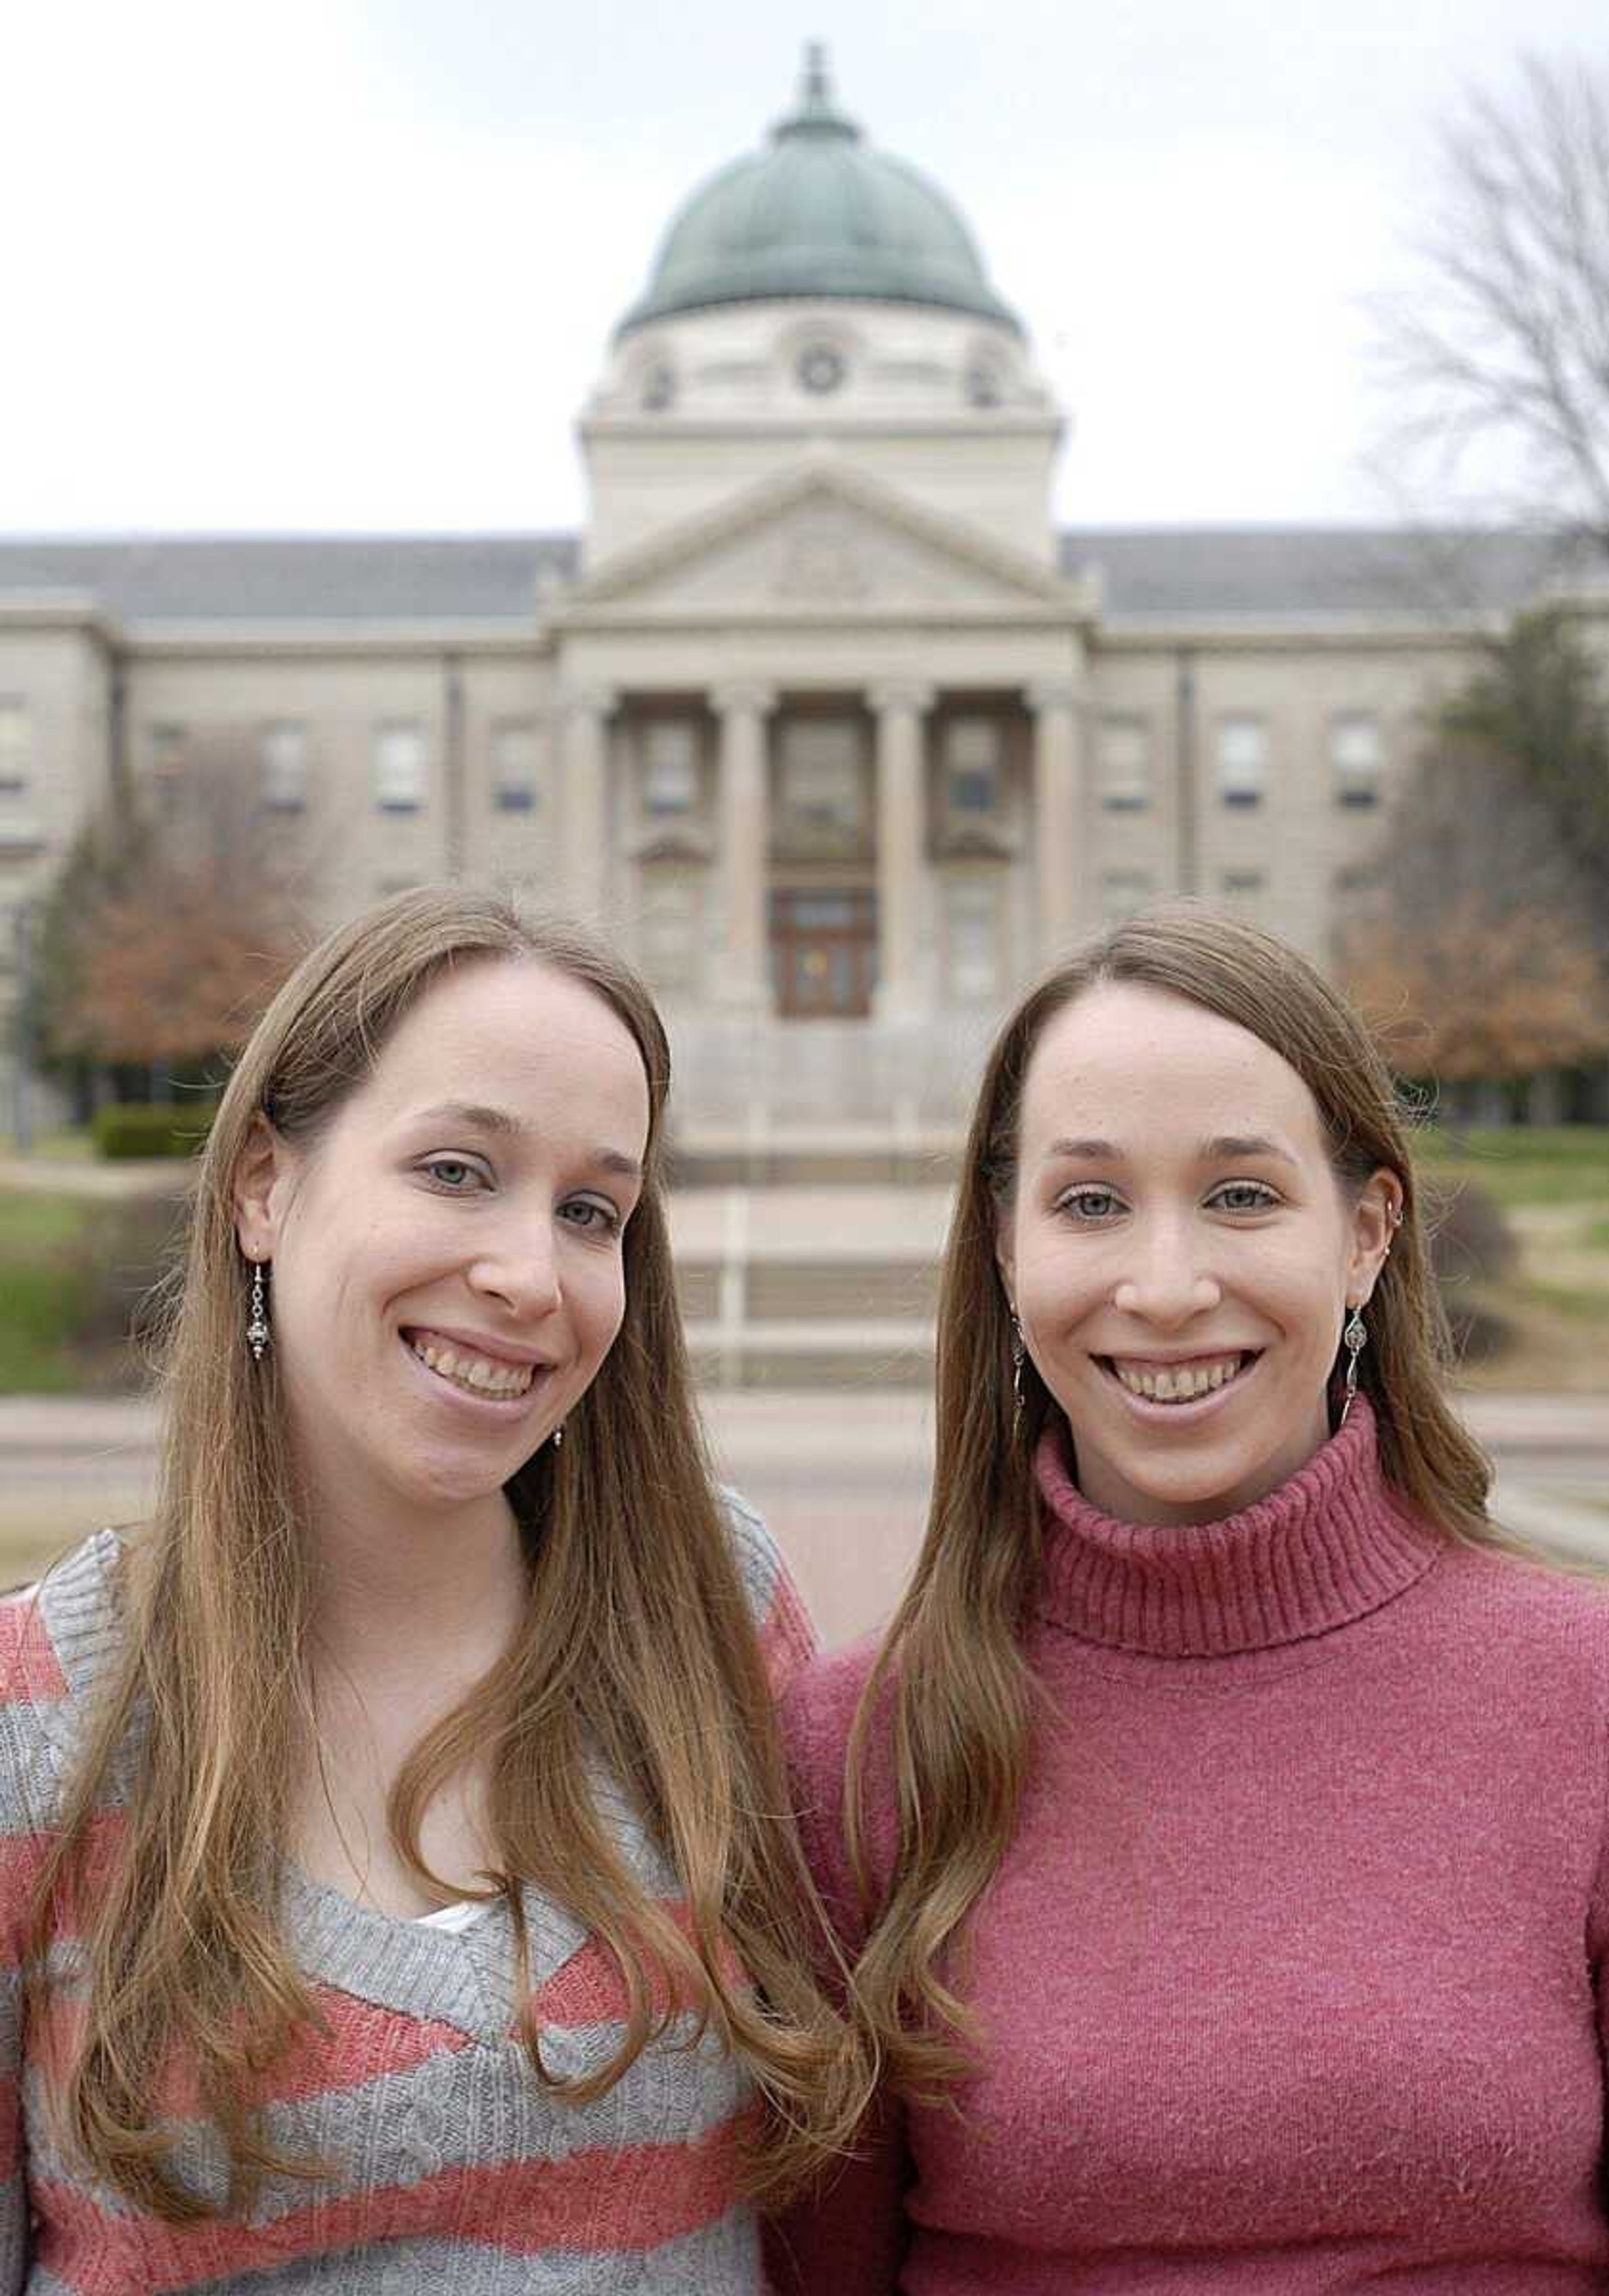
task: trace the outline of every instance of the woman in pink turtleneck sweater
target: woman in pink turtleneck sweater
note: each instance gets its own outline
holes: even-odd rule
[[[1409,1159],[1388,1077],[1355,1016],[1301,957],[1243,925],[1184,910],[1135,919],[1049,978],[1006,1027],[985,1076],[948,1250],[940,1324],[937,1477],[927,1545],[887,1641],[821,1662],[789,1702],[800,1821],[891,2070],[861,2154],[776,2230],[772,2270],[788,2294],[1231,2296],[1387,2288],[1416,2296],[1539,2296],[1609,2289],[1600,1967],[1609,1943],[1609,1604],[1597,1588],[1504,1553],[1485,1520],[1486,1466],[1441,1399],[1441,1338]]]

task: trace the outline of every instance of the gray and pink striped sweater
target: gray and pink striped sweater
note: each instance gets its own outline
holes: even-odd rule
[[[0,2296],[145,2296],[145,2292],[341,2292],[341,2296],[611,2296],[628,2289],[644,2296],[756,2296],[763,2284],[753,2213],[736,2189],[738,2144],[756,2105],[751,2081],[713,2043],[655,2045],[595,2103],[573,2106],[542,2091],[514,2028],[515,1950],[507,1910],[494,1905],[461,1933],[379,1914],[293,1872],[285,1875],[284,1919],[295,1955],[315,1987],[324,2026],[306,2037],[274,2081],[268,2115],[274,2133],[333,2165],[332,2179],[271,2181],[248,2219],[173,2226],[141,2213],[62,2159],[47,2111],[51,2070],[73,2027],[73,1945],[64,1935],[56,1948],[58,2012],[24,2030],[18,1960],[27,1902],[86,1704],[119,1635],[114,1590],[118,1541],[108,1530],[76,1552],[33,1593],[0,1603],[0,1909],[5,1945],[0,2051]],[[618,2041],[624,1995],[612,1963],[561,1907],[531,1893],[525,1906],[546,2063],[567,2075],[598,2064]],[[759,1520],[735,1504],[730,1513],[743,1578],[779,1688],[811,1653],[807,1617]],[[660,1898],[676,1900],[677,1881],[623,1802],[610,1810],[631,1863]],[[221,2152],[205,2123],[183,2121],[178,2162],[193,2184],[222,2194]]]

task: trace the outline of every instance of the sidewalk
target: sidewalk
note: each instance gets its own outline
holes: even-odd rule
[[[745,1447],[782,1450],[806,1458],[831,1454],[875,1459],[908,1447],[914,1424],[931,1422],[931,1403],[925,1393],[848,1387],[797,1392],[759,1390],[706,1393],[702,1401],[712,1429]],[[1609,1397],[1479,1393],[1460,1398],[1462,1414],[1478,1439],[1496,1456],[1539,1455],[1573,1470],[1579,1461],[1586,1481],[1595,1480],[1594,1468],[1609,1471]],[[0,1461],[26,1453],[75,1454],[149,1450],[154,1442],[155,1406],[144,1398],[11,1397],[0,1397]]]
[[[922,1536],[932,1456],[932,1406],[928,1390],[842,1387],[795,1393],[756,1390],[708,1393],[702,1406],[719,1473],[759,1509],[781,1544],[827,1646],[838,1646],[888,1617],[907,1578]],[[155,1411],[147,1400],[0,1398],[0,1583],[21,1583],[96,1522],[139,1521],[148,1510],[154,1463]],[[1609,1564],[1609,1414],[1600,1398],[1490,1396],[1469,1399],[1469,1419],[1497,1460],[1496,1518],[1508,1528],[1564,1560]]]

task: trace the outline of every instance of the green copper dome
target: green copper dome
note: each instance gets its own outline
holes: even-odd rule
[[[860,128],[834,104],[822,49],[809,48],[797,108],[773,128],[768,148],[727,165],[694,193],[669,226],[645,291],[616,330],[620,335],[668,316],[733,302],[821,298],[910,302],[973,314],[1022,332],[1020,323],[990,286],[969,233],[946,196],[914,168],[866,145]]]

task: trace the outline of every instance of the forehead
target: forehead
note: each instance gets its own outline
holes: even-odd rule
[[[1279,1133],[1292,1148],[1321,1151],[1321,1119],[1310,1091],[1289,1062],[1250,1030],[1171,993],[1133,983],[1104,983],[1087,992],[1055,1015],[1043,1029],[1027,1070],[1021,1118],[1022,1155],[1054,1136],[1104,1137],[1140,1149],[1188,1136],[1193,1141],[1211,1134]]]
[[[496,1104],[551,1128],[556,1122],[595,1134],[601,1126],[632,1136],[617,1144],[638,1151],[648,1126],[648,1089],[642,1057],[627,1025],[594,989],[539,960],[480,959],[452,967],[428,988],[395,1028],[349,1108],[373,1122],[401,1119],[411,1107],[456,1101]]]

